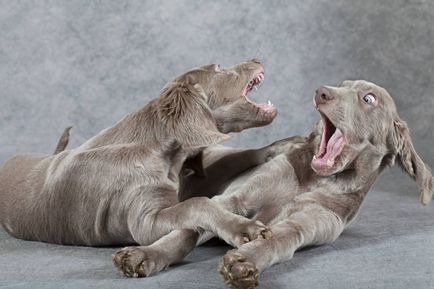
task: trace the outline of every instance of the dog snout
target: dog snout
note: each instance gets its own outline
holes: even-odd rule
[[[321,104],[324,104],[334,99],[334,97],[332,94],[326,87],[323,86],[316,90],[314,99],[315,101],[315,105],[317,106]]]

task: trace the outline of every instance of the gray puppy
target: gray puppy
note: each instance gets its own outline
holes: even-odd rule
[[[15,156],[0,169],[0,222],[8,233],[18,238],[63,244],[98,246],[103,245],[127,245],[132,244],[149,245],[173,230],[183,228],[209,230],[234,246],[240,246],[247,241],[270,236],[270,232],[260,221],[253,221],[225,210],[207,198],[197,198],[181,203],[177,201],[179,171],[185,159],[207,147],[227,139],[226,133],[268,124],[275,118],[277,111],[272,105],[255,103],[247,98],[247,93],[264,80],[264,68],[256,59],[225,69],[221,69],[219,65],[208,65],[189,71],[167,84],[160,95],[138,110],[128,114],[115,125],[104,130],[77,148],[65,151],[69,129],[66,130],[59,143],[55,155],[37,154],[23,154]],[[143,255],[139,247],[121,251],[116,255],[115,264],[128,276],[143,275],[145,268],[133,265],[138,261],[143,261]]]
[[[258,220],[269,226],[273,232],[272,240],[255,240],[227,253],[219,270],[228,284],[235,288],[255,288],[258,284],[259,273],[273,264],[290,259],[296,250],[304,246],[321,244],[334,241],[355,217],[367,193],[383,171],[397,162],[409,176],[415,180],[420,190],[420,201],[426,205],[432,200],[434,182],[430,169],[422,160],[415,150],[406,124],[399,116],[392,98],[385,89],[368,81],[344,81],[340,87],[324,86],[318,89],[314,98],[314,105],[322,118],[308,138],[297,136],[278,141],[269,146],[256,150],[244,150],[221,147],[212,147],[203,152],[204,164],[203,176],[191,175],[183,177],[180,195],[180,200],[204,194],[196,188],[208,187],[210,192],[217,194],[213,199],[229,211]],[[173,232],[164,238],[173,240],[170,244],[161,242],[161,246],[152,246],[153,252],[160,252],[159,260],[170,260],[164,253],[173,254],[179,250],[192,250],[183,243],[176,243],[178,239],[198,240],[198,236],[195,232],[184,230]],[[263,154],[275,156],[269,161],[245,171],[245,167],[239,166],[239,159],[245,156],[254,160]],[[211,237],[204,234],[199,243]],[[165,252],[159,249],[164,246]]]

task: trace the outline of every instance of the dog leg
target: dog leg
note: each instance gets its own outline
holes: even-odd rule
[[[157,213],[154,219],[153,227],[163,231],[169,232],[176,229],[191,229],[196,230],[200,228],[213,233],[221,238],[234,247],[238,247],[247,242],[259,238],[267,238],[271,237],[271,233],[265,225],[258,221],[252,220],[246,218],[232,213],[224,209],[214,201],[204,197],[192,198],[168,208],[163,209]]]
[[[276,263],[291,259],[295,251],[300,248],[309,245],[316,245],[321,244],[335,240],[343,230],[343,225],[339,218],[332,212],[316,204],[310,204],[305,208],[292,214],[287,220],[279,222],[271,227],[273,231],[273,238],[270,240],[255,240],[242,246],[238,249],[229,251],[224,257],[219,269],[226,283],[232,288],[241,288],[245,289],[256,288],[259,283],[259,274],[267,268]]]
[[[170,233],[149,246],[127,247],[113,254],[113,261],[116,267],[128,277],[147,277],[162,270],[166,269],[169,265],[174,264],[179,262],[195,248],[199,235],[200,234],[192,230],[182,229],[184,230],[177,230]]]
[[[159,272],[165,269],[169,266],[180,262],[198,245],[210,240],[214,235],[208,231],[201,234],[192,230],[184,229],[173,231],[149,246],[127,247],[117,252],[112,255],[113,261],[117,268],[128,277],[146,277]]]
[[[193,197],[205,196],[210,198],[222,192],[228,181],[229,181],[251,168],[265,163],[265,162],[273,157],[272,151],[265,148],[253,149],[238,151],[224,155],[219,159],[205,168],[202,165],[202,152],[194,158],[186,160],[183,169],[190,168],[194,171],[194,173],[180,178],[180,186],[178,195],[180,201]]]

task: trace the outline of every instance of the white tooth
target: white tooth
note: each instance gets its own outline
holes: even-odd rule
[[[271,101],[269,99],[267,103],[269,104],[267,105],[272,105]]]
[[[313,158],[315,161],[317,159],[316,155],[314,155]]]

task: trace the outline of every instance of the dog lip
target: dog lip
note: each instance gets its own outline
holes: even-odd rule
[[[249,104],[258,109],[259,109],[259,111],[264,117],[269,118],[273,118],[275,117],[277,113],[277,109],[273,104],[265,103],[257,103],[250,101],[247,99],[248,104]]]

